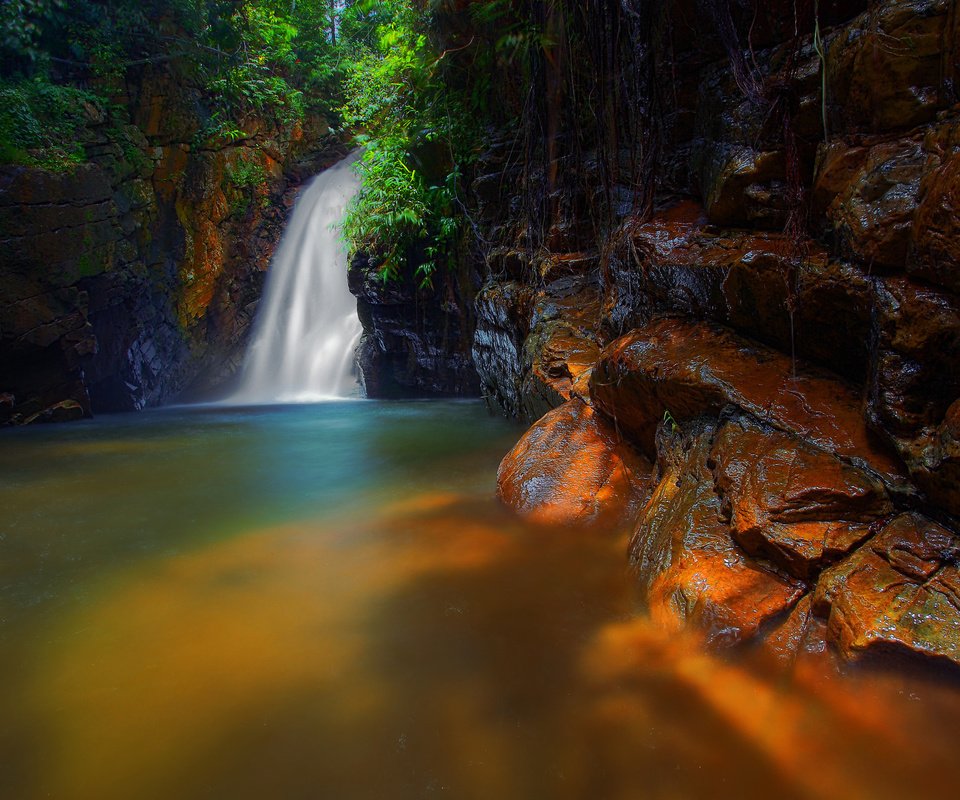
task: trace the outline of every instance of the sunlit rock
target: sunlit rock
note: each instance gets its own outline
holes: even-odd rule
[[[872,525],[894,510],[880,480],[795,437],[767,429],[745,418],[723,425],[717,435],[711,453],[717,488],[723,498],[724,511],[731,521],[734,539],[750,554],[768,558],[797,578],[810,579],[825,565],[837,560],[870,535]]]
[[[824,450],[871,469],[891,484],[901,484],[904,470],[895,457],[870,435],[861,414],[859,394],[853,387],[824,372],[797,367],[788,356],[711,324],[665,319],[636,330],[606,346],[591,377],[591,395],[598,408],[612,418],[648,453],[653,449],[655,427],[667,411],[676,421],[716,413],[728,405],[737,406],[776,428],[806,438]]]
[[[803,583],[775,573],[772,569],[748,557],[735,543],[730,527],[721,515],[721,500],[715,492],[708,462],[716,426],[698,421],[689,432],[664,424],[658,438],[657,486],[638,518],[630,549],[631,561],[643,586],[652,617],[670,625],[688,621],[705,629],[712,643],[731,645],[755,636],[764,623],[788,610],[805,591]]]
[[[502,461],[498,471],[498,494],[505,503],[534,521],[546,523],[575,524],[627,519],[638,507],[647,484],[650,464],[621,438],[614,425],[577,397],[548,413],[529,429],[514,448]]]
[[[899,515],[877,536],[848,559],[824,572],[815,594],[815,606],[821,614],[828,614],[828,634],[846,658],[856,658],[868,652],[898,651],[949,661],[960,666],[960,575],[956,563],[960,555],[960,538],[942,526],[916,513]]]

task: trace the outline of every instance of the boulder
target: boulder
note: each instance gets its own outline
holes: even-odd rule
[[[730,520],[734,537],[748,554],[769,559],[792,575],[805,580],[813,578],[825,566],[840,559],[870,535],[873,524],[892,513],[893,505],[879,480],[796,437],[768,429],[747,418],[742,417],[724,425],[716,436],[711,453],[717,490],[722,497],[725,515]]]
[[[620,437],[614,425],[577,397],[548,413],[529,429],[500,464],[497,479],[499,496],[503,502],[537,523],[569,525],[623,520],[633,516],[645,492],[651,469],[651,464]]]
[[[960,666],[960,574],[956,565],[960,552],[960,539],[949,530],[916,512],[897,516],[872,540],[847,559],[824,572],[815,592],[814,606],[822,615],[828,615],[828,634],[845,658],[854,659],[876,652],[901,652],[945,661]]]
[[[778,573],[746,555],[737,545],[721,512],[721,499],[715,494],[709,463],[715,424],[698,420],[685,432],[668,424],[661,427],[658,437],[657,482],[652,494],[639,516],[630,546],[630,555],[653,618],[671,626],[688,622],[704,628],[711,644],[732,645],[754,637],[765,623],[789,610],[804,592],[804,584]]]
[[[786,355],[736,335],[718,325],[663,318],[619,338],[604,349],[591,377],[591,396],[598,409],[614,419],[645,453],[653,452],[655,427],[666,412],[678,421],[717,412],[729,405],[741,408],[772,427],[805,438],[818,447],[880,476],[887,484],[904,490],[905,469],[893,453],[868,430],[861,413],[859,394],[852,386],[825,372],[797,366]]]

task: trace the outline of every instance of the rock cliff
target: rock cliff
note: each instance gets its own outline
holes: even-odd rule
[[[320,118],[303,125],[280,127],[251,118],[244,121],[244,139],[212,142],[199,135],[204,116],[201,96],[171,72],[146,68],[109,115],[92,111],[82,134],[87,161],[66,173],[13,165],[0,167],[0,395],[0,422],[70,419],[98,412],[142,409],[189,392],[203,391],[228,379],[240,362],[245,336],[262,287],[264,273],[299,182],[327,166],[345,152]]]
[[[556,135],[553,146],[533,151],[506,130],[481,160],[472,190],[484,236],[485,282],[478,296],[474,355],[485,398],[501,411],[537,422],[500,469],[500,497],[530,516],[582,520],[584,491],[631,510],[631,558],[653,615],[668,624],[697,623],[717,645],[762,640],[783,658],[827,646],[844,660],[894,652],[960,665],[960,604],[955,563],[960,544],[957,421],[960,394],[959,97],[960,13],[947,0],[765,4],[753,13],[735,3],[670,0],[658,3],[593,4],[599,31],[568,38],[543,65],[539,111]],[[653,460],[645,490],[637,480],[616,485],[580,472],[565,494],[554,479],[557,457],[570,464],[599,450],[602,462]],[[599,56],[640,81],[632,112],[581,67]],[[620,115],[585,122],[574,100],[591,97],[595,114],[610,102]]]

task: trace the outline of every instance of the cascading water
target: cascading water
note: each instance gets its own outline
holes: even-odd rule
[[[244,364],[241,382],[230,403],[308,402],[357,395],[358,387],[353,371],[354,354],[361,331],[355,301],[347,286],[347,253],[338,229],[348,203],[360,186],[352,166],[358,155],[354,154],[314,178],[301,193],[273,259]]]

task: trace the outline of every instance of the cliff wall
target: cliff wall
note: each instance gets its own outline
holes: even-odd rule
[[[321,118],[296,126],[280,126],[252,118],[244,119],[242,139],[205,141],[200,132],[206,115],[200,92],[168,70],[146,68],[128,86],[109,115],[92,108],[82,135],[87,161],[65,173],[8,164],[0,169],[0,422],[79,418],[90,413],[142,409],[188,393],[207,391],[229,379],[240,363],[245,338],[262,287],[264,272],[277,242],[297,185],[345,153]]]
[[[657,3],[592,4],[594,31],[564,36],[531,75],[529,107],[537,129],[553,136],[545,145],[525,127],[505,129],[481,160],[473,186],[486,278],[478,296],[474,355],[484,395],[495,408],[537,423],[500,469],[501,496],[524,513],[556,523],[591,520],[599,511],[582,503],[591,494],[625,518],[634,530],[631,556],[655,616],[698,623],[718,644],[764,639],[788,656],[829,643],[845,659],[894,650],[960,664],[960,613],[954,555],[958,551],[960,360],[960,147],[957,85],[960,26],[956,4],[942,0],[746,4],[672,1]],[[553,23],[559,32],[584,22],[573,5],[560,5]],[[625,444],[650,462],[622,456]]]

